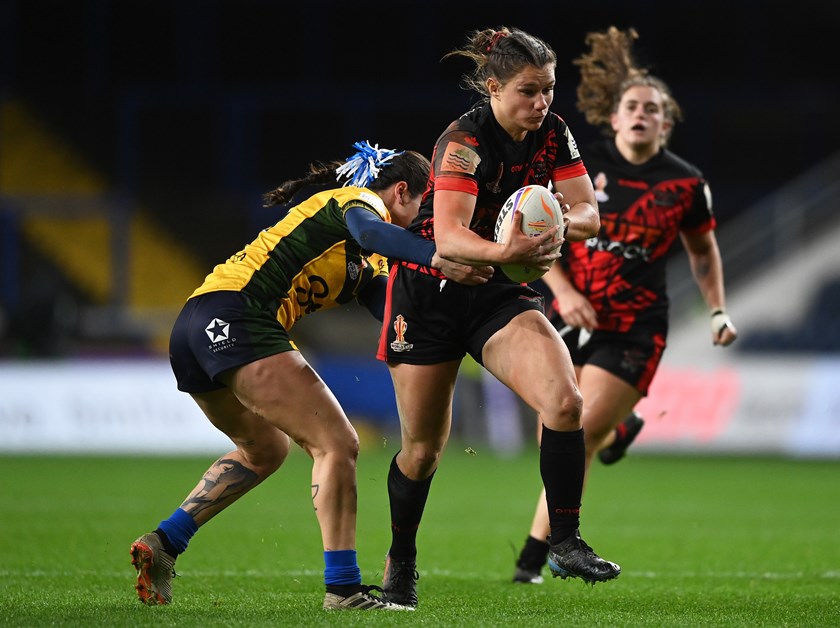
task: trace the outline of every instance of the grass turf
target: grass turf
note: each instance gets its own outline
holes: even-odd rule
[[[309,458],[296,449],[278,473],[203,528],[177,563],[173,605],[147,608],[136,600],[128,546],[173,511],[211,463],[212,457],[1,456],[0,461],[0,624],[10,626],[190,626],[349,625],[528,626],[559,624],[578,626],[840,626],[840,544],[837,539],[839,462],[760,458],[678,457],[635,454],[613,467],[593,466],[582,516],[582,534],[600,555],[620,563],[624,571],[618,580],[590,587],[579,581],[547,578],[542,586],[511,584],[515,556],[527,533],[539,486],[536,451],[505,459],[452,442],[433,485],[419,537],[420,607],[412,613],[323,612],[322,551],[309,491]],[[378,585],[390,535],[385,479],[395,443],[365,444],[359,463],[359,559],[365,582]]]

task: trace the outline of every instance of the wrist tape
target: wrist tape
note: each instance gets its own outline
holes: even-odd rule
[[[719,338],[723,332],[727,327],[732,327],[732,321],[724,309],[719,308],[711,311],[711,329],[716,338]]]

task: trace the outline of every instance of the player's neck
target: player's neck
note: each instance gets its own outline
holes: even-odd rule
[[[655,156],[660,151],[660,146],[658,142],[641,144],[630,144],[622,141],[617,136],[615,144],[619,152],[625,160],[634,165],[640,165],[645,163]]]

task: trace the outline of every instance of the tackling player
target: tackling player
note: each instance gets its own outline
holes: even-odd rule
[[[171,603],[174,564],[199,528],[275,472],[285,460],[293,440],[312,458],[312,497],[324,548],[325,609],[406,610],[373,594],[380,587],[363,585],[356,555],[356,463],[359,445],[358,435],[330,390],[297,349],[288,332],[304,316],[357,300],[365,305],[381,320],[388,269],[386,256],[436,267],[452,279],[482,283],[491,269],[474,269],[440,260],[433,243],[403,229],[417,212],[430,170],[429,160],[417,152],[380,149],[365,142],[355,144],[357,152],[344,163],[312,164],[305,178],[287,181],[265,197],[267,206],[285,202],[286,215],[225,262],[216,266],[186,302],[173,327],[170,342],[170,360],[179,390],[189,393],[212,424],[231,438],[236,448],[213,463],[179,507],[152,532],[142,535],[131,546],[132,563],[137,571],[136,591],[140,600],[150,605]]]

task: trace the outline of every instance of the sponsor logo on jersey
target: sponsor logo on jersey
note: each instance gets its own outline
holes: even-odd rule
[[[359,200],[377,209],[380,215],[384,215],[387,211],[384,201],[377,195],[363,191],[359,193]]]
[[[597,173],[593,179],[593,184],[596,200],[600,203],[606,203],[609,199],[609,194],[605,191],[608,183],[608,179],[605,173],[601,171]]]
[[[575,140],[568,126],[565,130],[565,136],[567,141],[567,145],[570,155],[570,159],[576,159],[580,158],[580,154]]]
[[[679,202],[681,197],[679,191],[664,190],[660,189],[655,189],[653,192],[653,201],[655,205],[662,207],[675,207]]]
[[[591,250],[607,252],[624,258],[629,260],[636,259],[642,259],[650,262],[652,250],[634,243],[626,243],[619,241],[614,241],[596,236],[585,241],[587,248]]]

